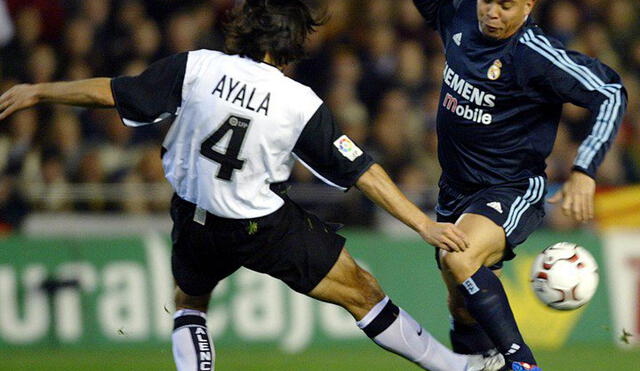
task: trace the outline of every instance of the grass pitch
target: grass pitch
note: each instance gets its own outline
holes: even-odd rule
[[[221,371],[351,371],[365,371],[416,370],[420,369],[408,362],[380,350],[373,346],[360,346],[313,348],[300,354],[285,354],[274,349],[251,346],[243,349],[237,348],[218,349],[216,370]],[[162,348],[139,350],[126,349],[74,350],[39,349],[35,350],[16,349],[0,351],[0,370],[5,371],[160,371],[175,371],[170,348]],[[558,351],[536,351],[537,358],[545,371],[563,371],[570,370],[593,371],[624,370],[640,370],[640,350],[624,351],[613,347],[589,346],[574,346]]]

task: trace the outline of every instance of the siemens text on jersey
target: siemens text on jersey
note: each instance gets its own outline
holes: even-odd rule
[[[271,94],[269,91],[262,99],[259,98],[255,87],[252,88],[247,86],[247,84],[226,75],[222,75],[224,76],[220,79],[212,93],[213,95],[217,95],[222,99],[229,101],[233,104],[237,104],[246,109],[259,113],[262,111],[266,117],[268,113]],[[255,108],[258,101],[262,102]]]
[[[444,71],[444,83],[451,88],[460,96],[465,100],[479,107],[486,107],[491,108],[495,107],[496,96],[486,92],[476,87],[465,80],[457,73],[446,64]],[[492,115],[484,112],[482,108],[472,108],[467,105],[459,105],[459,99],[451,94],[447,93],[442,102],[444,107],[453,113],[465,119],[486,125],[491,124],[493,120]]]

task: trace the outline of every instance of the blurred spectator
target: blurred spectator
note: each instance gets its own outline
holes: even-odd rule
[[[133,57],[144,61],[149,64],[157,60],[160,52],[162,38],[157,25],[153,20],[145,20],[144,21],[134,26],[132,35],[133,41]]]
[[[31,52],[32,49],[40,38],[42,27],[42,21],[39,10],[32,8],[24,8],[14,16],[15,29],[16,33],[14,38],[2,51],[1,56],[3,72],[5,76],[17,77],[25,80],[24,68],[23,64]]]
[[[365,146],[368,141],[369,127],[369,118],[365,107],[357,101],[351,101],[350,103],[338,105],[335,111],[336,120],[344,133],[357,143],[361,143]]]
[[[8,126],[9,132],[6,140],[2,141],[7,148],[0,151],[7,153],[4,159],[2,168],[6,170],[11,168],[11,172],[18,174],[22,172],[25,164],[32,155],[34,150],[37,148],[35,135],[38,128],[38,111],[34,110],[21,111],[13,115],[8,121]]]
[[[622,69],[618,56],[614,50],[613,46],[608,34],[602,24],[594,22],[591,22],[583,25],[584,32],[583,32],[569,44],[571,48],[579,51],[587,55],[597,58],[617,70],[621,71]]]
[[[169,20],[167,26],[167,41],[168,53],[171,54],[183,52],[196,49],[197,47],[198,31],[197,24],[193,21],[191,13],[184,11],[172,15]]]
[[[20,227],[25,217],[28,213],[30,208],[27,202],[18,190],[17,181],[13,174],[0,174],[0,236],[9,234],[15,229]]]
[[[630,0],[619,0],[613,1],[604,9],[607,9],[607,30],[615,30],[615,32],[611,32],[612,40],[612,45],[617,52],[624,56],[626,55],[629,42],[638,36],[640,32],[640,26],[637,19],[640,15],[638,2]]]
[[[381,111],[377,116],[372,129],[375,152],[380,162],[393,178],[398,179],[402,184],[402,179],[399,178],[405,168],[411,164],[413,152],[412,139],[413,139],[412,130],[411,114],[408,110],[408,100],[406,94],[400,90],[392,90],[385,95],[382,101]]]
[[[107,180],[106,174],[99,155],[98,151],[93,150],[84,154],[80,161],[75,180],[76,183],[84,185],[83,191],[81,195],[74,206],[76,210],[80,211],[101,212],[108,211],[113,208],[108,203],[105,196],[105,191]]]
[[[87,59],[92,48],[93,44],[95,29],[91,22],[87,19],[81,18],[76,18],[69,21],[65,30],[64,39],[64,46],[65,58],[72,61]]]
[[[154,147],[147,147],[141,150],[140,159],[125,178],[123,183],[125,187],[126,196],[119,209],[132,213],[140,214],[143,213],[158,213],[168,210],[168,205],[164,199],[157,197],[157,187],[154,185],[164,184],[164,173],[161,160],[158,149]],[[150,195],[153,197],[145,197],[145,195]]]
[[[56,42],[62,33],[66,16],[64,4],[67,0],[5,0],[12,15],[21,14],[23,10],[34,11],[38,13],[38,23],[40,27],[37,28],[38,37],[47,42]],[[22,32],[29,29],[19,28],[17,31],[18,38]],[[18,15],[18,20],[22,17]]]
[[[361,93],[363,102],[365,103],[371,112],[376,112],[380,100],[384,92],[392,87],[395,83],[394,77],[398,64],[398,59],[396,46],[398,41],[395,31],[390,25],[383,23],[381,24],[374,24],[368,31],[368,35],[363,64],[364,68],[364,76],[367,76],[362,81]]]
[[[29,182],[29,191],[34,194],[42,195],[32,204],[36,209],[56,212],[65,211],[70,211],[73,205],[71,201],[63,196],[69,193],[71,188],[67,174],[67,168],[65,165],[63,156],[53,148],[48,148],[42,152],[40,160],[41,166],[41,179],[37,182]]]
[[[140,156],[139,147],[134,140],[134,133],[132,128],[124,126],[121,121],[119,116],[115,110],[101,110],[95,113],[98,119],[97,125],[102,129],[102,141],[94,147],[98,153],[101,166],[104,170],[105,174],[108,178],[116,178],[120,177],[136,164]]]
[[[112,4],[111,0],[83,0],[81,3],[82,13],[84,18],[98,29],[102,29],[106,27]]]
[[[422,46],[417,41],[405,41],[400,44],[398,52],[398,66],[396,72],[396,83],[401,85],[408,93],[411,99],[411,103],[415,105],[420,99],[428,87],[427,77],[425,68],[428,64],[423,52]]]
[[[46,147],[61,163],[64,169],[66,169],[66,173],[72,173],[77,167],[83,148],[83,144],[81,134],[81,125],[78,117],[72,108],[61,106],[55,107],[55,109],[47,129],[44,131],[47,143]]]
[[[40,44],[33,47],[32,52],[28,57],[26,61],[27,80],[31,83],[40,83],[53,81],[58,67],[58,60],[52,47],[45,44]]]
[[[558,1],[549,2],[550,6],[548,10],[547,28],[547,32],[561,41],[566,44],[575,38],[579,30],[578,28],[581,22],[581,17],[580,12],[577,6],[574,2],[566,0],[560,0]]]
[[[0,0],[0,48],[4,47],[13,37],[14,33],[13,22],[9,16],[5,1],[4,0]]]
[[[396,25],[399,37],[403,40],[409,40],[416,41],[420,43],[426,43],[425,36],[428,32],[423,19],[419,12],[417,12],[412,0],[400,0],[395,2],[399,5],[397,5],[397,17],[398,17]]]

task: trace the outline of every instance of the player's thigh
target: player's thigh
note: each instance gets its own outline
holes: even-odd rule
[[[363,311],[379,302],[383,297],[376,281],[369,273],[360,268],[344,248],[345,239],[336,233],[335,229],[290,200],[286,200],[277,220],[273,221],[268,243],[260,247],[259,251],[253,250],[243,252],[242,265],[257,272],[265,273],[282,281],[297,292],[325,301],[343,306],[356,317]]]
[[[466,279],[470,277],[483,265],[490,266],[502,260],[506,246],[506,241],[503,229],[490,219],[482,215],[467,213],[461,216],[455,224],[466,234],[469,245],[468,249],[462,252],[457,252],[451,253],[440,249],[440,261],[443,273],[447,275],[457,283],[461,283]]]
[[[465,213],[457,220],[456,225],[467,237],[469,244],[469,248],[461,253],[456,253],[478,262],[484,265],[492,265],[501,260],[506,247],[506,240],[503,228],[487,217],[483,215],[470,213]]]
[[[282,281],[294,290],[303,294],[308,294],[328,273],[338,261],[346,239],[339,235],[328,225],[287,198],[281,209],[270,218],[260,223],[260,230],[255,236],[260,239],[259,243],[249,244],[241,249],[237,249],[240,263],[245,267],[254,271],[267,274]]]
[[[172,242],[171,265],[172,273],[175,281],[180,290],[176,294],[176,305],[189,305],[197,302],[197,298],[208,296],[219,281],[225,278],[234,272],[240,267],[233,255],[230,255],[226,236],[215,238],[217,231],[223,229],[212,220],[209,220],[203,225],[194,221],[195,205],[180,199],[176,196],[172,201],[171,213],[174,224],[172,232]]]
[[[319,300],[336,304],[343,306],[348,310],[358,319],[363,317],[373,306],[384,298],[384,294],[377,281],[371,274],[358,265],[345,248],[343,248],[337,261],[325,277],[308,294],[309,296]]]

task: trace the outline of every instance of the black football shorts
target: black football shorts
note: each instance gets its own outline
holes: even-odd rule
[[[242,267],[270,275],[283,281],[295,291],[306,294],[312,290],[327,274],[337,260],[345,242],[345,238],[337,234],[334,229],[314,215],[309,213],[286,197],[284,205],[273,213],[262,217],[250,219],[230,219],[218,217],[207,212],[205,225],[194,221],[195,205],[174,195],[171,204],[171,215],[174,224],[172,232],[172,271],[177,284],[187,295],[198,296],[210,293],[217,283]]]
[[[500,269],[505,261],[512,260],[515,256],[514,249],[528,238],[541,224],[545,214],[544,209],[544,197],[546,193],[545,179],[541,177],[534,177],[516,183],[491,186],[472,192],[462,192],[457,190],[445,183],[441,182],[436,210],[438,222],[455,223],[462,214],[471,213],[485,216],[504,229],[507,247],[502,261],[491,267],[491,269]],[[436,261],[440,253],[436,250]]]

